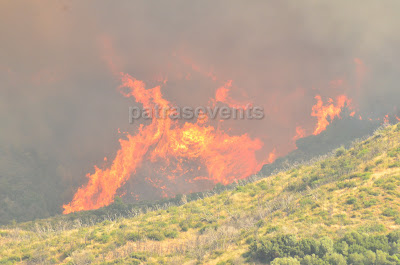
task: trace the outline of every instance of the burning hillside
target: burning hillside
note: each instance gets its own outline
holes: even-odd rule
[[[154,179],[151,175],[147,178],[150,183],[160,188],[165,196],[172,195],[169,186],[174,185],[177,179],[184,177],[184,181],[193,182],[200,180],[208,180],[214,183],[220,183],[227,184],[246,177],[260,170],[262,163],[256,159],[255,152],[261,148],[263,144],[259,139],[252,139],[247,135],[231,136],[218,128],[204,124],[204,121],[198,120],[194,123],[186,122],[182,125],[168,117],[166,118],[153,118],[150,125],[141,126],[137,134],[127,136],[127,140],[120,139],[121,147],[110,168],[102,169],[96,167],[94,174],[88,175],[89,183],[78,190],[70,204],[64,206],[64,213],[99,208],[111,204],[118,189],[130,178],[136,175],[144,161],[151,161],[163,170],[153,171],[154,175],[162,174],[165,178]],[[151,108],[154,112],[156,105],[166,108],[171,107],[171,103],[163,98],[160,86],[149,89],[145,89],[145,83],[126,74],[122,74],[121,92],[126,97],[132,97],[146,108]],[[194,165],[195,172],[186,165]]]
[[[127,139],[120,139],[120,149],[111,164],[102,168],[95,167],[95,173],[87,175],[88,183],[80,188],[75,194],[72,201],[64,206],[64,214],[83,210],[96,209],[111,204],[118,193],[127,181],[131,179],[137,183],[142,183],[137,188],[133,185],[132,190],[128,190],[130,196],[137,199],[143,196],[143,182],[156,188],[163,197],[169,197],[181,193],[196,191],[211,187],[217,183],[228,184],[247,177],[259,171],[264,164],[273,163],[277,156],[275,148],[258,160],[256,154],[263,146],[263,142],[257,138],[251,138],[248,134],[231,135],[218,125],[223,121],[219,121],[217,127],[210,125],[207,112],[193,122],[186,121],[182,123],[171,116],[176,109],[173,104],[163,97],[161,86],[157,86],[149,89],[145,87],[145,83],[127,74],[120,73],[120,78],[122,83],[119,90],[124,97],[131,98],[153,114],[150,124],[142,125],[135,134],[127,134]],[[311,115],[317,117],[317,124],[313,134],[317,135],[326,129],[332,119],[339,117],[343,108],[351,108],[351,100],[344,95],[337,96],[336,104],[331,98],[326,105],[322,102],[321,96],[316,95],[317,103],[313,106]],[[228,81],[224,85],[217,89],[214,105],[218,102],[225,104],[235,109],[246,110],[253,107],[249,104],[245,105],[231,98],[229,94],[232,81]],[[297,127],[295,139],[305,137],[306,133],[301,127]],[[168,115],[160,117],[158,112],[166,110]],[[126,191],[120,195],[125,195]]]

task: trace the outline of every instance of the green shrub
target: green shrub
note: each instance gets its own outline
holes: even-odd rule
[[[147,258],[146,254],[142,253],[138,253],[134,252],[130,254],[130,257],[134,259],[136,259],[142,261],[146,261],[147,259]]]
[[[398,210],[391,208],[387,208],[381,213],[385,216],[390,217],[394,217],[398,216],[399,213]]]
[[[320,258],[314,254],[312,255],[308,255],[304,257],[301,261],[301,265],[328,265],[328,263]]]
[[[346,259],[341,254],[335,253],[331,253],[324,259],[329,263],[327,264],[334,265],[347,265]]]
[[[140,240],[141,238],[140,234],[137,232],[130,232],[126,234],[126,240],[130,241],[134,241],[135,242]]]
[[[185,221],[183,221],[179,223],[179,228],[180,226],[181,231],[185,232],[188,231],[189,227],[188,223]]]
[[[335,155],[337,157],[339,157],[343,155],[344,153],[345,155],[346,150],[343,146],[339,148],[337,150],[336,148]]]
[[[106,243],[110,240],[111,236],[110,235],[106,233],[102,233],[100,236],[96,236],[95,239],[97,242]]]
[[[368,165],[364,168],[364,172],[368,172],[372,171],[372,170],[374,167],[374,165]]]
[[[357,154],[357,157],[362,157],[366,155],[368,152],[369,154],[369,150],[370,149],[366,148],[362,150]]]
[[[346,200],[346,204],[353,205],[357,203],[357,199],[355,197],[351,197]]]
[[[290,257],[288,258],[278,258],[272,261],[271,264],[272,265],[300,265],[300,262],[295,258]]]
[[[345,181],[341,182],[338,182],[336,185],[338,189],[351,188],[356,187],[356,182],[354,181]]]
[[[397,253],[400,253],[400,231],[392,232],[386,235],[370,235],[353,231],[345,234],[343,238],[334,241],[328,237],[324,237],[318,240],[310,238],[304,238],[299,241],[292,235],[281,235],[270,238],[263,237],[256,241],[252,240],[249,249],[245,256],[249,257],[249,261],[253,260],[257,260],[263,263],[274,264],[293,264],[289,262],[296,264],[308,265],[353,264],[364,264],[368,265],[383,264],[400,264],[400,260]],[[377,229],[363,229],[363,231],[373,232],[383,232],[385,227]]]
[[[157,231],[151,231],[146,234],[146,235],[148,239],[156,241],[161,241],[165,239],[165,237],[164,233]]]
[[[179,234],[178,231],[174,230],[166,230],[168,231],[164,231],[164,233],[165,237],[170,238],[177,238]]]

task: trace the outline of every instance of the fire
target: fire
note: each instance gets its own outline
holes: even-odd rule
[[[385,124],[386,122],[388,125],[389,121],[389,115],[387,115],[389,114],[385,115],[383,119]]]
[[[275,147],[271,153],[270,153],[267,161],[271,164],[272,163],[276,160],[277,156],[276,153],[276,149]]]
[[[400,121],[400,118],[396,116],[395,118],[399,121]]]
[[[297,139],[304,138],[306,136],[306,132],[301,126],[297,126],[296,129],[296,135],[291,139],[294,141],[299,140]]]
[[[232,86],[232,80],[228,80],[224,85],[220,87],[216,90],[215,99],[216,102],[219,102],[227,104],[229,107],[237,109],[246,109],[249,105],[249,103],[243,103],[235,100],[230,96],[229,95],[230,90]]]
[[[200,164],[206,168],[207,176],[198,175],[193,181],[200,179],[206,179],[215,183],[227,184],[246,177],[258,171],[263,165],[256,160],[255,152],[263,147],[263,143],[258,139],[252,139],[246,134],[232,137],[220,129],[206,124],[207,121],[187,122],[181,125],[178,121],[167,118],[153,118],[150,125],[145,126],[141,125],[136,135],[126,134],[127,139],[120,139],[120,149],[109,168],[101,169],[95,166],[95,173],[87,175],[88,183],[78,189],[70,203],[63,206],[65,214],[78,211],[96,209],[111,204],[117,192],[137,171],[145,160],[155,163],[161,163],[167,166],[174,165],[174,176],[169,175],[163,181],[171,181],[187,172],[183,165],[191,162]],[[160,85],[150,89],[145,89],[145,83],[126,74],[120,74],[122,85],[118,88],[125,97],[134,97],[137,102],[142,104],[144,108],[150,108],[154,110],[156,105],[160,107],[171,107],[171,103],[163,98]],[[165,186],[162,181],[148,180],[163,190],[162,195],[166,196]],[[276,158],[275,151],[270,155],[269,160],[272,161]]]
[[[318,95],[314,98],[317,99],[317,104],[313,106],[311,115],[318,118],[317,125],[313,133],[315,135],[319,134],[326,129],[326,128],[330,123],[328,119],[332,120],[337,117],[341,118],[340,117],[341,112],[344,107],[351,107],[351,100],[345,95],[341,95],[336,98],[336,105],[333,99],[328,99],[328,104],[324,105],[324,103],[321,98],[322,97]]]

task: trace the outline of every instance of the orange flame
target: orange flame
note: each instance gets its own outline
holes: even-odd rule
[[[246,103],[239,102],[235,100],[231,97],[229,95],[230,90],[232,86],[232,80],[228,80],[224,85],[220,87],[216,90],[215,99],[216,102],[219,102],[227,104],[229,107],[237,109],[246,109],[249,105],[250,104]]]
[[[336,100],[336,104],[335,105],[333,99],[329,99],[327,105],[325,105],[321,98],[322,97],[318,95],[314,98],[317,99],[317,104],[313,106],[311,115],[318,118],[317,125],[313,133],[315,135],[319,134],[326,129],[326,128],[330,123],[328,119],[332,120],[337,117],[341,118],[340,117],[341,110],[346,106],[351,108],[351,100],[346,95],[342,95],[338,96]]]
[[[385,115],[383,119],[384,121],[384,123],[389,123],[389,115],[387,115],[389,114]]]
[[[296,129],[296,135],[291,139],[294,141],[299,140],[297,139],[304,138],[306,136],[306,132],[305,131],[301,126],[297,126]]]
[[[268,164],[269,162],[270,164],[274,162],[276,160],[277,156],[276,152],[276,148],[272,149],[274,150],[269,154],[268,160]]]
[[[118,189],[122,187],[131,176],[135,174],[145,159],[152,162],[161,161],[168,165],[171,159],[175,159],[180,162],[187,161],[199,161],[207,168],[208,177],[200,176],[194,179],[207,179],[215,183],[227,184],[250,175],[259,170],[262,164],[258,163],[255,154],[264,144],[258,139],[252,139],[246,134],[238,136],[231,136],[222,131],[211,126],[206,126],[204,121],[193,123],[186,122],[182,125],[168,118],[153,118],[152,123],[146,126],[141,125],[137,134],[133,135],[128,134],[126,140],[120,138],[120,148],[111,166],[105,169],[95,168],[95,173],[87,175],[88,183],[78,189],[70,203],[63,206],[65,214],[84,210],[97,209],[112,203]],[[121,73],[122,84],[119,91],[126,97],[133,97],[146,108],[150,108],[154,110],[156,105],[160,107],[170,107],[170,103],[162,97],[160,85],[150,89],[145,89],[145,83],[128,75]],[[173,180],[183,169],[177,165],[175,176],[169,176],[166,180]],[[164,191],[162,196],[166,196],[165,187],[161,182],[153,182]],[[276,158],[275,151],[270,155],[269,160],[272,161]]]

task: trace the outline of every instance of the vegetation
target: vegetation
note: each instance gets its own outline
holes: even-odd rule
[[[265,263],[280,264],[356,264],[364,265],[391,264],[400,264],[400,231],[393,232],[385,235],[370,235],[356,231],[352,231],[345,234],[342,238],[334,240],[326,236],[319,239],[309,238],[298,239],[295,235],[288,234],[271,237],[265,236],[252,243],[246,255],[250,257],[250,259]]]
[[[119,200],[107,209],[25,223],[10,225],[0,229],[0,264],[220,264],[400,264],[400,189],[400,168],[397,163],[400,157],[400,126],[388,126],[379,130],[370,138],[357,142],[349,149],[341,148],[329,155],[311,163],[297,166],[269,177],[260,175],[227,187],[219,185],[214,191],[203,194],[196,199],[182,196],[162,204],[132,209]],[[118,215],[119,210],[125,214]]]
[[[47,218],[62,213],[62,204],[69,202],[78,187],[82,185],[82,178],[77,178],[77,169],[71,170],[71,165],[62,164],[51,155],[8,144],[0,141],[0,225],[11,224],[15,222],[24,222],[37,219]],[[372,133],[377,123],[350,118],[333,121],[326,131],[317,136],[311,136],[297,141],[298,149],[287,156],[264,168],[263,172],[264,176],[270,175],[275,171],[297,162],[307,160],[314,156],[324,154],[343,144],[347,145],[351,140]],[[70,220],[79,218],[84,223],[101,221],[112,216],[130,216],[130,212],[144,211],[148,208],[156,205],[173,204],[181,204],[181,195],[173,199],[159,201],[154,203],[158,195],[154,195],[153,201],[142,202],[123,206],[124,210],[108,207],[99,211],[92,211],[72,216],[58,221]],[[186,199],[189,201],[204,197],[204,193],[189,194]],[[74,168],[85,168],[85,162],[74,161]],[[211,192],[222,192],[218,189]],[[222,187],[224,190],[231,187]]]
[[[45,218],[60,212],[60,205],[62,205],[63,193],[67,188],[60,175],[62,170],[54,160],[32,150],[22,150],[16,147],[0,145],[0,168],[2,169],[0,173],[0,224],[7,224],[16,221],[26,221],[38,218]]]

